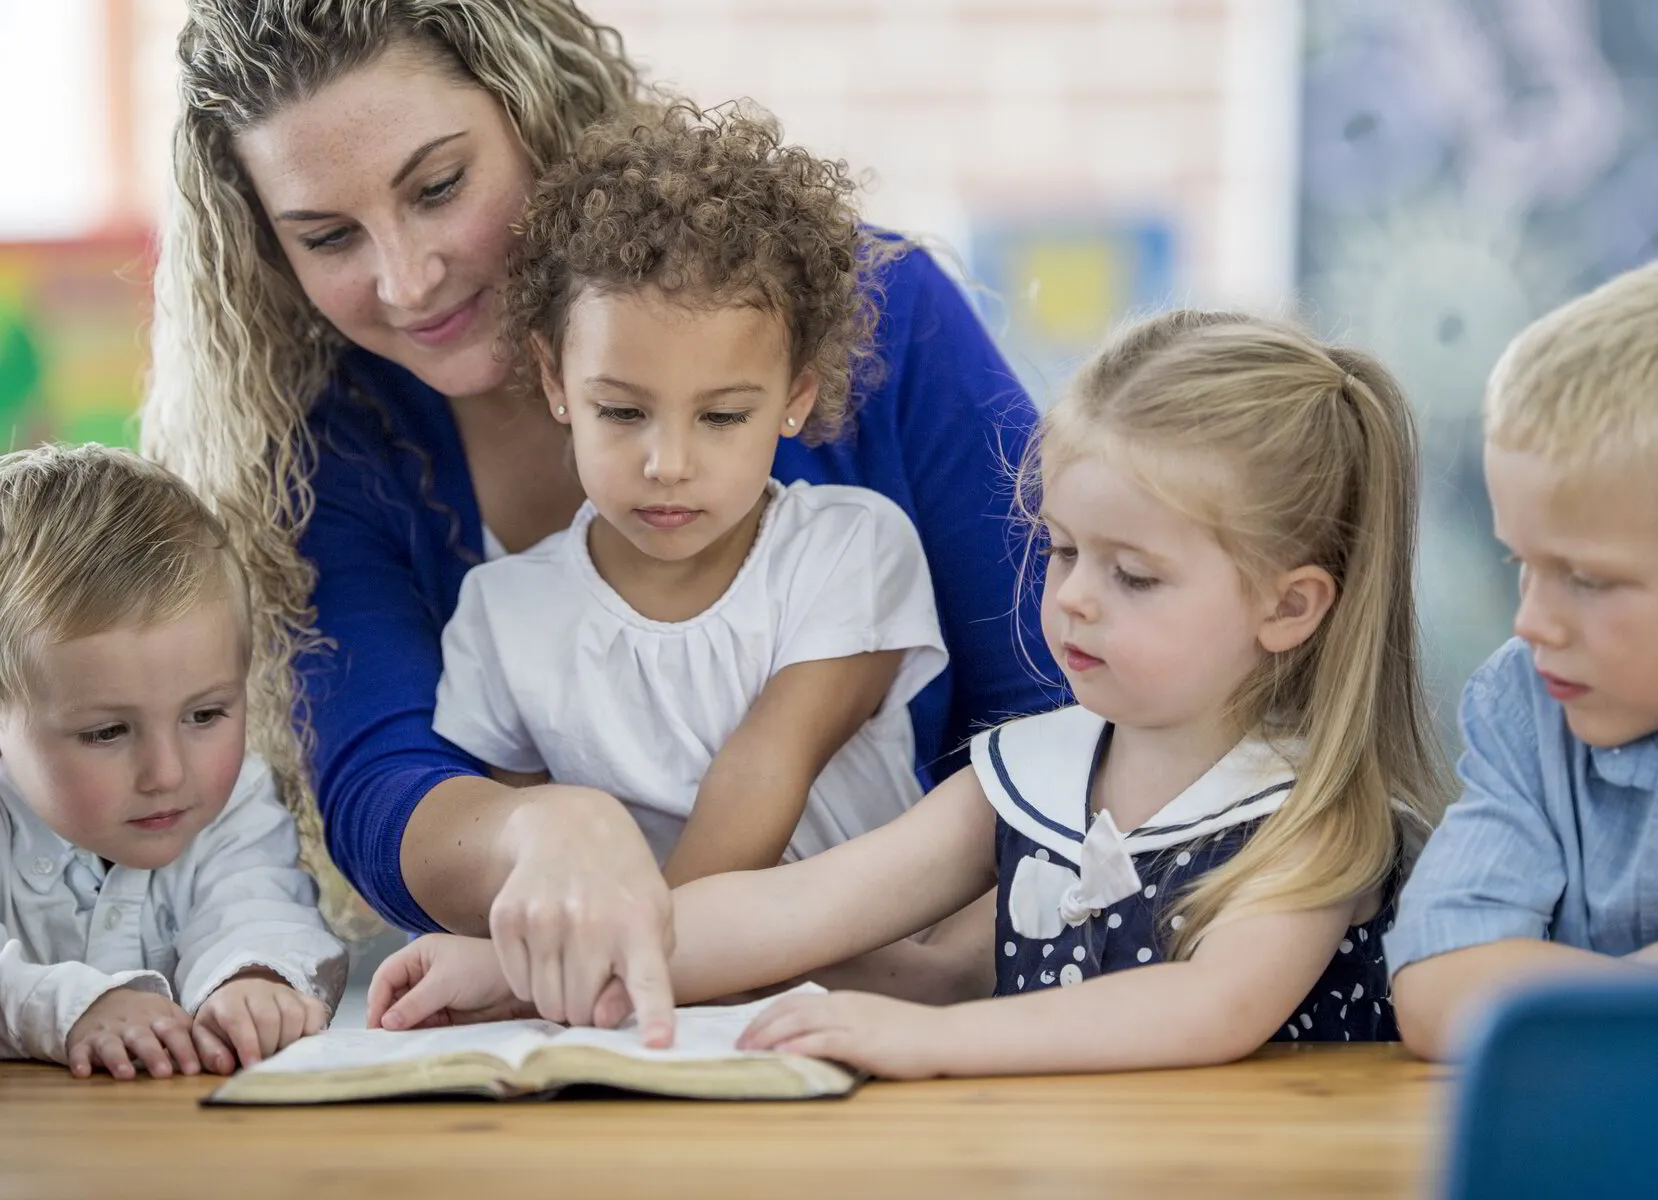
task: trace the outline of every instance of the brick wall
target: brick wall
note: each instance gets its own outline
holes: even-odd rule
[[[1185,295],[1206,300],[1274,303],[1287,293],[1291,277],[1296,4],[1284,0],[586,0],[587,12],[617,29],[650,78],[671,83],[703,104],[747,95],[778,114],[791,138],[873,172],[865,210],[877,221],[967,246],[975,223],[1017,216],[1100,214],[1165,216],[1175,228],[1177,284]]]
[[[1163,218],[1173,227],[1177,296],[1201,302],[1275,303],[1288,294],[1291,278],[1298,0],[584,0],[590,15],[617,28],[649,79],[670,83],[703,104],[750,96],[780,116],[790,138],[847,160],[871,179],[864,209],[873,220],[909,232],[932,235],[967,252],[975,228],[989,221],[1084,215]],[[184,0],[137,0],[145,56],[134,76],[142,110],[136,123],[144,192],[158,208],[168,166],[167,130],[173,113],[171,52]]]

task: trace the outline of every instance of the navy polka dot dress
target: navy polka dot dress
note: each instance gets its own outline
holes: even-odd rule
[[[1199,876],[1229,859],[1287,796],[1294,774],[1286,761],[1266,743],[1247,739],[1145,824],[1121,838],[1104,814],[1088,828],[1091,782],[1109,740],[1109,725],[1077,705],[1002,725],[973,739],[972,756],[977,775],[998,814],[997,995],[1008,995],[1076,983],[1102,974],[1162,961],[1169,928],[1165,907]],[[1330,965],[1274,1041],[1397,1041],[1381,938],[1393,919],[1391,888],[1388,901],[1372,920],[1349,928]]]

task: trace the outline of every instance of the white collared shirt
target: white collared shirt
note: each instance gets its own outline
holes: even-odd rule
[[[846,741],[815,778],[785,859],[805,858],[889,822],[921,798],[908,704],[948,663],[923,546],[913,523],[893,501],[869,489],[836,485],[781,485],[775,479],[753,545],[728,590],[704,611],[681,622],[657,622],[638,613],[597,573],[588,550],[588,532],[597,510],[585,504],[569,526],[525,551],[475,567],[467,575],[442,640],[444,672],[437,691],[434,729],[493,767],[518,772],[548,771],[555,782],[599,788],[625,803],[661,862],[677,844],[709,766],[776,674],[796,663],[902,650],[901,665],[880,709]]]
[[[0,768],[0,859],[5,871],[0,897],[0,1058],[34,1058],[66,1062],[65,1039],[76,1021],[103,993],[122,985],[169,996],[192,1014],[220,984],[252,966],[272,970],[301,992],[334,1007],[345,984],[345,948],[327,931],[316,908],[316,884],[298,867],[298,840],[293,820],[278,798],[268,766],[249,755],[224,811],[172,863],[153,871],[104,864],[95,854],[64,841],[33,813]]]

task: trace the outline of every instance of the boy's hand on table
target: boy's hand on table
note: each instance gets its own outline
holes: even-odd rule
[[[320,1000],[300,994],[278,975],[264,970],[251,970],[234,977],[217,988],[197,1010],[192,1035],[203,1066],[216,1074],[230,1074],[238,1063],[247,1068],[303,1037],[319,1032],[328,1023],[329,1011]]]
[[[489,939],[433,934],[418,938],[386,959],[376,971],[369,987],[367,1021],[368,1027],[401,1030],[537,1016],[534,1004],[515,998]]]
[[[135,1079],[139,1064],[154,1078],[168,1078],[176,1070],[186,1075],[198,1074],[202,1067],[192,1039],[192,1020],[189,1014],[165,995],[119,986],[106,992],[90,1005],[72,1027],[66,1041],[68,1066],[76,1078],[87,1078],[100,1068],[119,1080]]]

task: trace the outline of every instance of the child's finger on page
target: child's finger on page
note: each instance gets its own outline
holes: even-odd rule
[[[788,997],[770,1004],[752,1019],[748,1026],[738,1038],[737,1045],[738,1049],[768,1049],[779,1039],[805,1030],[807,1026],[801,1015],[800,997]]]
[[[447,1006],[448,998],[436,977],[428,975],[397,997],[378,1017],[378,1026],[390,1030],[405,1030],[419,1027]]]
[[[257,1055],[260,1060],[275,1053],[281,1043],[284,1022],[282,1007],[276,994],[265,989],[247,996],[246,1002],[257,1041]]]
[[[663,946],[649,931],[640,931],[628,942],[622,978],[636,1015],[643,1042],[648,1047],[665,1048],[672,1045],[675,1032],[675,1016],[670,974]]]
[[[278,1030],[275,1045],[266,1053],[273,1053],[295,1042],[304,1035],[306,1015],[300,996],[290,989],[277,993],[274,998],[278,1017]]]
[[[842,1062],[855,1066],[861,1065],[847,1043],[845,1030],[812,1031],[774,1044],[770,1048],[773,1052],[799,1055]]]
[[[310,1036],[320,1032],[328,1025],[330,1014],[327,1006],[314,997],[306,996],[301,999],[305,1011],[304,1036]]]
[[[242,1003],[238,1003],[235,1007],[221,1014],[218,1023],[218,1030],[231,1046],[242,1067],[252,1066],[260,1060],[260,1039],[251,1014]]]
[[[404,948],[388,958],[375,972],[370,981],[367,997],[366,1027],[371,1028],[380,1027],[384,1014],[415,984],[417,977],[411,974],[409,948]]]
[[[194,1075],[200,1072],[201,1064],[192,1039],[188,1021],[173,1017],[164,1017],[152,1022],[152,1030],[167,1050],[179,1071],[186,1075]]]
[[[237,1067],[234,1053],[222,1038],[216,1026],[210,1026],[209,1021],[199,1017],[191,1029],[192,1038],[204,1067],[212,1073],[224,1075],[230,1074]]]

